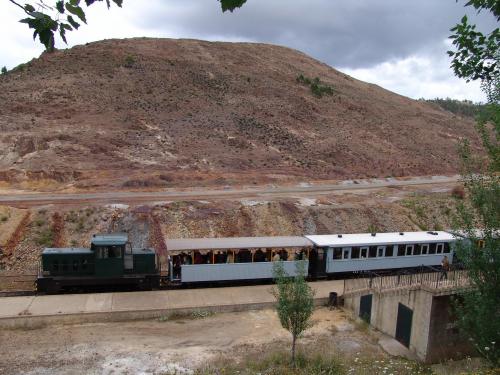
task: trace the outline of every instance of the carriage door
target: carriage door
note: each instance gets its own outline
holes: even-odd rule
[[[401,343],[407,347],[410,345],[411,331],[413,311],[409,308],[403,304],[399,303],[398,307],[398,311],[396,327],[396,333],[395,338]]]
[[[127,243],[125,246],[124,263],[124,267],[126,271],[130,271],[134,269],[133,258],[133,256],[131,244],[132,243],[128,242]]]
[[[327,248],[315,248],[311,250],[309,260],[309,274],[314,278],[318,277],[322,277],[326,275],[326,268]]]

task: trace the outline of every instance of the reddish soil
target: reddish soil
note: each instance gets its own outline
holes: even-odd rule
[[[241,43],[218,43],[190,40],[140,39],[108,40],[46,54],[0,77],[0,179],[15,187],[35,190],[72,189],[133,189],[293,181],[299,179],[335,179],[456,173],[458,168],[457,143],[461,137],[470,139],[473,150],[478,152],[480,144],[471,121],[463,119],[429,104],[413,100],[352,78],[295,50],[273,45]],[[295,79],[301,74],[310,78],[318,77],[336,90],[334,95],[320,98],[313,95],[310,88]]]
[[[64,221],[60,213],[58,212],[54,212],[52,216],[52,225],[53,241],[53,245],[51,245],[55,248],[59,248],[64,246],[65,245],[64,234]]]
[[[30,212],[27,212],[12,234],[7,243],[5,247],[5,253],[4,255],[8,256],[12,254],[16,248],[23,239],[28,226],[30,222],[30,218],[31,216]]]

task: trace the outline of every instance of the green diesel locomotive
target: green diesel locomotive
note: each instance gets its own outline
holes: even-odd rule
[[[149,290],[160,287],[160,268],[159,259],[153,248],[133,249],[127,235],[122,233],[93,235],[90,248],[46,248],[42,253],[40,269],[37,281],[37,290],[41,292],[56,293],[65,289],[116,286],[124,286],[137,287],[143,290]]]

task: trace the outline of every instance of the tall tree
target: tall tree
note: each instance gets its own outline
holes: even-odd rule
[[[469,272],[472,289],[462,295],[461,301],[455,308],[460,328],[468,335],[478,352],[495,366],[500,366],[500,172],[500,90],[499,86],[500,80],[500,33],[498,27],[487,35],[478,32],[475,26],[468,23],[466,16],[451,31],[455,33],[450,37],[457,50],[448,52],[452,59],[452,67],[456,75],[467,80],[481,80],[483,89],[489,99],[486,109],[479,118],[477,127],[487,154],[487,160],[472,154],[467,141],[463,142],[460,149],[463,166],[462,176],[468,199],[458,202],[456,226],[462,230],[468,239],[459,243],[457,251],[459,257]],[[500,0],[471,0],[465,6],[472,6],[479,11],[490,11],[500,22]]]
[[[296,350],[296,341],[311,324],[310,320],[314,307],[314,292],[310,287],[305,280],[305,261],[296,261],[296,276],[290,277],[285,271],[282,262],[274,262],[273,267],[273,274],[276,284],[273,293],[277,301],[276,309],[282,326],[291,333],[292,337],[291,357],[293,366],[295,366]]]

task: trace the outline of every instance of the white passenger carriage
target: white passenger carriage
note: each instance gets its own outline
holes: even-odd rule
[[[261,237],[207,238],[183,239],[167,239],[167,248],[169,256],[169,278],[171,282],[196,283],[242,281],[272,279],[272,261],[281,260],[287,273],[291,276],[296,274],[295,260],[304,260],[308,278],[315,279],[336,276],[356,272],[407,269],[425,266],[439,266],[446,255],[451,264],[453,260],[453,244],[457,239],[453,234],[442,231],[426,232],[365,233],[353,234]]]
[[[274,237],[243,237],[219,238],[171,239],[167,239],[167,247],[170,258],[170,280],[185,283],[194,283],[242,281],[272,279],[272,260],[279,260],[283,261],[284,268],[291,277],[296,273],[295,260],[305,260],[306,271],[308,266],[307,259],[308,253],[314,244],[306,238],[301,236],[276,236]]]
[[[452,263],[453,257],[453,244],[456,240],[455,236],[447,232],[441,231],[431,231],[427,232],[364,233],[356,234],[312,235],[306,236],[314,245],[314,249],[317,253],[315,276],[319,277],[325,275],[356,272],[412,268],[423,266],[439,266],[446,255]]]

